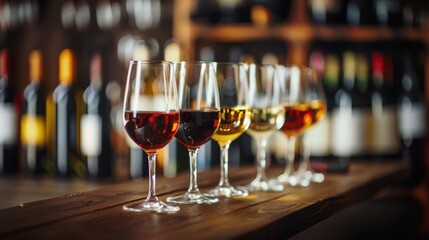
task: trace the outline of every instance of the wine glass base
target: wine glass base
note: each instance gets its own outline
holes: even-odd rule
[[[309,169],[308,169],[303,172],[291,175],[288,180],[290,185],[294,186],[298,186],[305,187],[309,186],[311,182],[313,182],[320,183],[324,181],[324,177],[325,178],[323,173],[317,173]]]
[[[254,179],[250,184],[246,185],[246,189],[250,192],[260,191],[267,192],[280,192],[284,190],[284,185],[277,181],[273,179],[271,180],[266,180]]]
[[[272,180],[273,181],[277,181],[278,183],[285,184],[289,184],[289,180],[291,176],[292,175],[288,173],[284,173],[280,175],[277,178]]]
[[[188,192],[186,193],[178,196],[170,197],[167,198],[167,202],[175,203],[180,204],[210,204],[219,202],[219,198],[208,196],[205,195],[198,192],[196,193],[192,193]]]
[[[142,203],[133,203],[122,206],[124,211],[133,212],[148,212],[169,213],[174,213],[180,210],[180,207],[171,205],[168,205],[161,201],[146,201]]]
[[[248,196],[249,192],[243,187],[223,186],[217,186],[217,187],[209,191],[208,195],[212,196],[223,197],[244,197]]]

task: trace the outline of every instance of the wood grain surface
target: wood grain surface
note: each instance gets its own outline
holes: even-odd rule
[[[82,239],[233,239],[246,238],[283,239],[293,235],[353,204],[369,198],[383,188],[405,178],[408,169],[400,162],[375,163],[360,162],[351,164],[349,174],[327,174],[324,183],[315,183],[306,188],[300,187],[287,187],[285,191],[279,193],[267,192],[255,192],[243,198],[222,199],[219,203],[208,205],[180,205],[180,212],[173,214],[147,213],[131,213],[122,211],[122,204],[143,201],[146,196],[147,186],[147,179],[116,184],[89,191],[73,193],[50,199],[25,204],[0,210],[0,239],[61,239],[65,238]],[[162,201],[169,196],[186,192],[190,175],[184,174],[174,178],[158,178],[157,191]],[[243,167],[230,170],[230,180],[232,184],[243,185],[250,182],[255,176],[255,167]],[[200,190],[206,191],[217,184],[219,177],[219,168],[198,174]],[[281,172],[282,167],[269,169],[269,174],[273,176]]]

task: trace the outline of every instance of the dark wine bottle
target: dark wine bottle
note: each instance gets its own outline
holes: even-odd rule
[[[365,106],[359,97],[356,81],[356,54],[352,51],[348,50],[343,53],[343,77],[335,96],[335,106],[332,115],[332,153],[342,161],[347,162],[353,157],[356,157],[360,155],[364,152],[365,144],[365,117],[361,107]]]
[[[346,10],[346,17],[348,25],[357,26],[373,24],[374,24],[374,16],[373,9],[371,5],[371,1],[363,0],[349,0],[347,1]]]
[[[401,81],[401,90],[398,101],[398,123],[399,131],[402,141],[404,159],[410,164],[411,170],[410,184],[418,184],[422,179],[424,175],[425,148],[427,125],[426,106],[419,80],[415,71],[413,60],[410,54],[406,53],[403,59],[404,63],[403,73]]]
[[[0,128],[0,173],[17,173],[19,165],[18,156],[18,145],[17,106],[14,93],[9,83],[8,74],[8,53],[6,49],[0,50],[0,117],[3,127]]]
[[[106,95],[105,86],[102,75],[102,59],[100,54],[95,54],[91,60],[90,69],[90,85],[84,90],[83,98],[86,109],[80,120],[81,132],[80,148],[83,155],[86,159],[87,177],[95,179],[112,177],[113,154],[111,140],[111,133],[110,112],[111,108],[109,100]]]
[[[396,156],[400,153],[400,145],[399,136],[396,125],[397,123],[396,108],[393,96],[393,65],[389,57],[378,51],[372,52],[372,80],[371,103],[372,114],[371,119],[371,127],[368,139],[371,153],[375,159],[381,159],[392,158]]]
[[[73,84],[75,80],[75,58],[73,52],[69,49],[65,49],[60,53],[59,60],[59,84],[55,89],[52,95],[49,97],[48,102],[54,104],[49,108],[54,111],[47,116],[53,116],[53,137],[52,141],[53,147],[53,158],[55,166],[55,172],[58,177],[69,177],[75,175],[82,177],[85,175],[85,165],[82,161],[79,152],[80,117],[83,111],[83,107],[82,94]]]
[[[24,102],[21,114],[21,119],[20,123],[21,131],[20,135],[22,151],[22,156],[26,171],[30,174],[39,175],[45,173],[46,168],[49,168],[47,159],[45,115],[46,115],[46,107],[45,103],[46,97],[42,84],[43,83],[42,76],[42,55],[40,51],[35,50],[30,53],[29,60],[29,72],[30,82],[24,91]]]
[[[404,23],[403,18],[403,12],[410,10],[412,11],[412,9],[403,8],[403,6],[401,0],[377,0],[373,1],[373,7],[375,15],[376,21],[379,25],[385,26],[396,27],[400,26]],[[413,18],[412,16],[411,19]]]
[[[325,118],[319,122],[309,131],[305,135],[305,140],[308,144],[307,145],[311,153],[312,157],[324,159],[332,159],[331,146],[331,137],[330,133],[332,116],[335,100],[335,93],[337,90],[339,80],[340,68],[338,56],[331,51],[325,50],[326,54],[320,50],[316,50],[311,53],[309,65],[319,70],[320,74],[320,81],[323,81],[323,87],[325,92],[327,108],[327,112]],[[326,45],[323,49],[329,49]]]
[[[313,22],[317,24],[344,24],[346,21],[345,13],[346,11],[345,0],[309,0],[309,14]]]

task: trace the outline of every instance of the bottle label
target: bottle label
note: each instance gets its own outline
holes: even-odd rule
[[[424,137],[426,132],[426,123],[425,108],[423,104],[412,103],[409,101],[405,101],[399,106],[398,111],[399,131],[402,137],[407,139]]]
[[[21,117],[21,143],[24,145],[40,146],[44,146],[45,144],[46,139],[45,128],[45,123],[44,118],[39,116],[29,115],[26,114]]]
[[[84,155],[87,156],[95,157],[100,155],[102,148],[101,144],[102,140],[102,121],[99,115],[92,114],[84,114],[81,119],[81,150]]]
[[[330,153],[330,143],[329,139],[330,127],[330,116],[327,115],[326,117],[307,131],[304,136],[307,144],[308,149],[309,148],[312,155],[321,156],[328,156]]]
[[[0,117],[3,127],[0,127],[0,144],[11,144],[16,142],[17,138],[17,115],[14,107],[13,104],[4,104],[0,105]]]
[[[339,156],[351,156],[361,154],[364,152],[365,144],[364,142],[365,138],[364,134],[365,120],[365,114],[363,110],[359,109],[353,109],[353,111],[351,107],[344,107],[346,108],[334,109],[332,117],[332,154]]]
[[[370,151],[377,154],[388,154],[395,153],[399,151],[400,147],[399,135],[397,129],[397,121],[394,107],[386,107],[379,111],[373,111],[372,116],[370,120],[367,134],[370,136],[367,139],[369,143]]]

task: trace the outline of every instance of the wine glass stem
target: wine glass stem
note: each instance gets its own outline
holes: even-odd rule
[[[307,143],[305,136],[304,135],[302,142],[302,161],[300,165],[299,170],[298,170],[300,174],[306,173],[305,172],[308,168],[309,170],[309,168],[310,150]]]
[[[292,173],[295,157],[295,136],[290,136],[288,139],[287,160],[286,168],[285,169],[284,174],[289,175]]]
[[[190,182],[188,190],[188,192],[195,193],[199,192],[199,191],[197,183],[197,157],[198,149],[192,149],[194,150],[189,150],[190,171]]]
[[[266,166],[266,151],[267,139],[263,138],[265,139],[263,139],[256,141],[257,147],[257,174],[256,178],[262,180],[266,180],[266,176],[265,172]]]
[[[149,178],[149,188],[148,195],[146,199],[146,201],[158,201],[158,198],[156,194],[156,157],[157,153],[148,153],[148,158]]]
[[[225,145],[220,147],[221,155],[220,163],[221,165],[221,176],[219,184],[219,186],[230,186],[228,178],[228,152],[230,144],[229,143]]]

